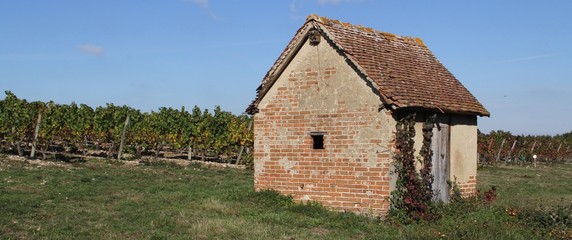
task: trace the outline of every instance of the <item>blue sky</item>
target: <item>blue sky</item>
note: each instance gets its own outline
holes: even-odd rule
[[[198,106],[211,109],[216,105],[237,114],[243,112],[255,95],[255,90],[270,67],[308,15],[312,13],[401,35],[421,37],[439,59],[485,106],[493,115],[489,118],[479,118],[479,127],[484,132],[500,129],[519,134],[555,134],[572,131],[572,1],[493,0],[467,1],[287,0],[260,1],[216,0],[49,0],[5,0],[0,2],[0,91],[11,90],[18,96],[30,100],[85,103],[94,107],[109,102],[120,105],[125,104],[147,112],[162,107]]]

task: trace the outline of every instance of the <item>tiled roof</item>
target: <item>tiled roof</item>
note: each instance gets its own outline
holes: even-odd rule
[[[316,29],[321,32],[324,37],[329,39],[350,61],[380,92],[381,101],[387,105],[391,105],[397,109],[404,108],[425,109],[448,113],[455,113],[486,116],[491,115],[478,101],[442,64],[419,38],[404,37],[314,15],[310,15],[304,25],[302,26],[264,78],[262,84],[257,90],[257,97],[246,111],[252,113],[259,101],[266,93],[304,41],[310,29]]]

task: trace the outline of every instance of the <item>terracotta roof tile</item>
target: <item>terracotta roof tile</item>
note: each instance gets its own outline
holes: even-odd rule
[[[354,25],[314,15],[310,15],[307,20],[266,75],[257,91],[257,97],[246,112],[252,113],[259,101],[272,85],[281,71],[300,46],[310,29],[317,29],[322,32],[324,36],[330,39],[373,84],[381,94],[382,101],[397,108],[416,108],[455,113],[489,116],[490,114],[478,101],[437,59],[420,38],[404,37],[361,26]]]

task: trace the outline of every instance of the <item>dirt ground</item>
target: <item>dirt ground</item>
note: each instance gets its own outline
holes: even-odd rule
[[[144,157],[140,159],[134,160],[115,160],[95,157],[91,157],[86,159],[87,162],[91,159],[96,160],[106,160],[118,163],[121,165],[126,167],[133,166],[143,165],[155,163],[162,163],[175,164],[181,166],[188,166],[193,164],[197,164],[201,165],[205,167],[224,168],[245,169],[245,165],[239,165],[223,163],[212,162],[208,162],[196,160],[171,159],[165,158]],[[23,157],[12,155],[0,155],[0,170],[10,165],[10,161],[14,162],[27,163],[34,166],[38,167],[47,166],[55,166],[67,168],[71,168],[74,166],[68,162],[55,160],[44,160],[30,159]]]

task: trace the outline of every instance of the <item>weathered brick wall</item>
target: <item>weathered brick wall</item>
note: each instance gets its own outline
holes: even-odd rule
[[[254,131],[255,189],[274,189],[293,196],[298,201],[318,201],[330,208],[347,210],[377,215],[385,213],[389,208],[391,151],[395,122],[387,110],[379,110],[379,98],[363,80],[345,62],[325,41],[316,47],[305,44],[259,105],[259,112],[254,115]],[[313,131],[324,132],[324,149],[313,149],[312,138],[309,133]]]
[[[477,182],[476,176],[469,176],[469,180],[465,182],[459,182],[457,183],[462,196],[465,197],[472,196],[476,194],[476,190],[477,190],[476,186]]]

